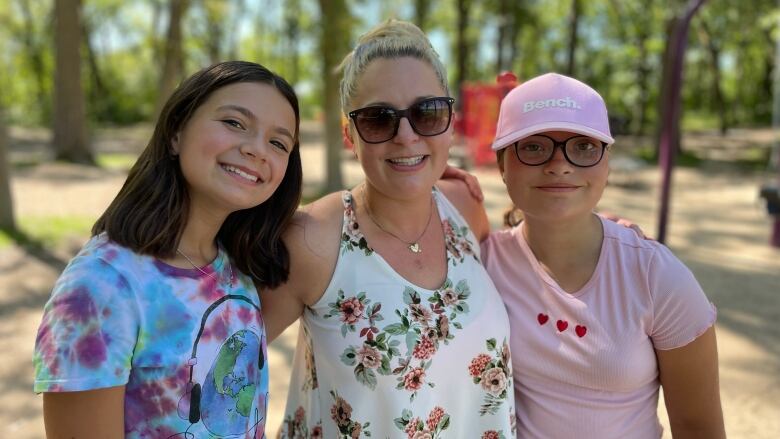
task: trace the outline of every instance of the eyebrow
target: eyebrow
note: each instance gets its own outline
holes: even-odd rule
[[[387,107],[395,109],[399,109],[393,105],[388,102],[382,101],[377,101],[370,103],[366,104],[363,108],[374,107]],[[412,106],[422,101],[433,98],[438,97],[443,97],[438,95],[425,95],[423,96],[419,96],[408,106]]]
[[[242,106],[230,104],[224,105],[217,108],[217,111],[232,110],[236,111],[240,113],[246,117],[256,121],[257,119],[256,115],[248,109]],[[294,140],[294,137],[290,131],[284,128],[280,127],[275,127],[274,131],[281,135],[287,136],[292,140]]]
[[[228,104],[229,105],[224,105],[217,108],[217,111],[232,110],[236,111],[242,114],[246,117],[255,120],[257,119],[255,115],[248,109],[244,107],[236,105]]]

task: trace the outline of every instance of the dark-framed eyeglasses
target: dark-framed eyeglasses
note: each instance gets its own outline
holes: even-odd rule
[[[560,142],[545,135],[537,134],[520,140],[514,143],[515,152],[519,161],[530,166],[537,166],[542,165],[550,161],[554,155],[556,148],[560,147],[566,160],[573,165],[579,167],[592,167],[600,162],[607,147],[607,143],[589,136],[577,135]]]
[[[387,106],[371,106],[357,109],[348,113],[349,117],[353,120],[358,133],[363,141],[372,144],[385,142],[396,137],[401,118],[406,118],[414,132],[422,136],[434,136],[444,133],[449,128],[452,118],[454,98],[448,97],[431,97],[419,101],[405,109],[397,109]]]

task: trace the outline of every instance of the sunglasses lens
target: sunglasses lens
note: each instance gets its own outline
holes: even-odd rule
[[[383,107],[368,107],[358,111],[354,119],[355,125],[361,136],[365,141],[377,143],[386,141],[393,137],[395,131],[397,118],[394,109]]]
[[[424,136],[432,136],[440,134],[447,130],[450,123],[451,113],[451,107],[449,101],[445,98],[434,98],[419,102],[410,108],[410,122],[417,133]]]

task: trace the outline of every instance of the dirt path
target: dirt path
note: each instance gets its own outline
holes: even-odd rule
[[[721,373],[721,390],[728,434],[731,439],[767,439],[780,437],[780,309],[780,250],[768,247],[770,220],[756,197],[761,179],[755,174],[706,167],[698,170],[678,169],[675,175],[668,244],[691,268],[718,309],[718,339]],[[40,398],[32,393],[31,351],[42,307],[60,270],[85,239],[88,230],[74,235],[58,248],[27,252],[20,247],[0,247],[0,351],[5,359],[0,364],[0,438],[43,438]],[[17,217],[64,216],[96,217],[113,197],[124,179],[124,172],[47,163],[13,171],[13,185]],[[605,195],[601,207],[636,221],[652,236],[656,230],[658,171],[642,167],[629,172],[613,171],[613,183]],[[280,422],[287,389],[287,374],[295,346],[296,328],[291,328],[271,347],[272,393],[268,425],[269,437],[273,437]],[[476,171],[486,193],[486,205],[495,226],[508,202],[500,178],[494,170]],[[312,143],[303,147],[307,188],[314,188],[323,177],[323,152],[321,146]],[[359,182],[360,172],[355,163],[349,162],[344,166],[346,182],[352,184]],[[661,419],[667,423],[662,408]]]

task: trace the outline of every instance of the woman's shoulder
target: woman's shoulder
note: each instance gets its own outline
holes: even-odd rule
[[[302,206],[297,210],[292,219],[284,234],[285,241],[292,240],[294,244],[297,240],[318,241],[329,232],[336,231],[341,228],[344,211],[344,206],[343,202],[344,192],[335,192],[324,196],[308,204]],[[316,235],[317,239],[310,239]]]
[[[337,256],[343,222],[344,208],[343,200],[344,192],[333,192],[299,208],[288,225],[283,235],[283,239],[291,254],[292,268],[301,267],[311,268],[325,262],[330,262],[334,263]]]

